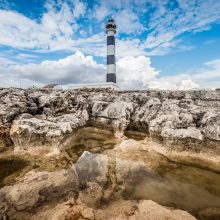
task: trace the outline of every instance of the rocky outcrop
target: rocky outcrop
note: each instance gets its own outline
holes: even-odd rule
[[[10,128],[6,127],[8,126],[0,125],[0,151],[6,149],[4,148],[8,147],[12,145],[12,142],[10,136]]]
[[[173,220],[197,220],[187,212],[180,210],[174,210],[167,208],[163,207],[152,201],[148,200],[144,200],[139,202],[135,201],[124,201],[116,202],[112,204],[106,209],[99,209],[97,210],[90,208],[79,202],[72,202],[70,207],[62,213],[66,216],[58,218],[59,220],[66,219],[70,220],[73,219],[77,219],[78,215],[83,220],[89,219],[90,220],[104,220],[102,219],[109,220],[155,220],[153,219],[162,220],[166,219]]]
[[[29,94],[28,90],[8,88],[10,89],[0,89],[0,109],[1,123],[2,123],[6,126],[10,126],[10,124],[14,121],[15,117],[23,113],[27,113],[34,114],[37,112],[37,107],[36,100],[32,99],[29,95]]]
[[[93,124],[99,126],[103,127],[103,125],[107,125],[108,128],[112,129],[116,136],[123,136],[124,131],[128,126],[130,122],[131,115],[134,111],[134,105],[132,102],[120,101],[115,100],[115,101],[111,103],[107,102],[99,101],[94,101],[92,104],[91,120],[90,124],[95,123]]]
[[[75,196],[78,192],[78,177],[76,173],[74,168],[70,169],[53,172],[39,172],[31,171],[25,175],[25,177],[14,185],[5,187],[0,190],[0,215],[6,219],[7,217],[11,218],[20,219],[25,219],[21,215],[28,216],[30,215],[28,213],[32,211],[45,204],[50,203],[53,201],[58,201],[67,197],[68,196]]]
[[[13,142],[14,146],[17,151],[31,149],[29,152],[45,149],[45,152],[50,151],[54,148],[59,149],[68,138],[76,133],[77,129],[88,126],[108,129],[114,133],[116,137],[123,137],[126,132],[140,132],[164,144],[165,147],[177,148],[181,151],[186,150],[194,152],[207,152],[220,154],[220,110],[220,91],[142,91],[120,92],[109,90],[33,90],[11,89],[2,89],[0,96],[0,121],[4,131],[0,137],[1,148]]]
[[[43,152],[50,152],[56,150],[59,146],[68,136],[81,127],[85,125],[87,117],[87,113],[83,114],[83,112],[80,117],[73,114],[64,114],[60,116],[49,118],[46,120],[42,118],[36,118],[29,114],[23,114],[18,117],[14,120],[10,130],[10,136],[15,146],[15,151],[23,151],[33,153],[36,151],[38,154],[40,149],[42,153]]]
[[[96,154],[92,154],[88,152],[84,152],[75,165],[68,169],[51,172],[41,171],[30,171],[14,185],[5,187],[0,190],[0,217],[12,219],[91,219],[95,220],[114,219],[146,219],[175,219],[196,219],[188,213],[184,211],[163,207],[155,202],[147,200],[132,200],[132,196],[127,202],[128,195],[135,191],[135,186],[141,182],[144,176],[154,180],[154,184],[163,184],[164,180],[160,179],[156,181],[159,177],[153,170],[142,161],[124,160],[119,157],[122,156],[118,150],[123,146],[116,148],[118,157],[108,155]],[[157,190],[161,190],[159,186]]]
[[[12,143],[10,136],[10,128],[11,124],[15,118],[19,115],[23,113],[28,113],[35,114],[37,110],[37,106],[33,99],[30,98],[27,91],[20,89],[0,89],[0,150],[11,145]]]
[[[77,219],[84,220],[156,220],[154,219],[161,220],[167,219],[172,220],[195,220],[195,218],[185,211],[179,210],[170,209],[162,206],[150,200],[144,200],[139,202],[135,201],[120,201],[112,203],[108,208],[104,209],[95,209],[87,206],[79,200],[70,199],[66,202],[59,204],[52,208],[42,211],[31,217],[29,219],[37,220],[38,219],[51,220],[49,219],[58,220],[73,220]]]
[[[196,214],[202,218],[219,216],[220,193],[219,188],[220,152],[220,91],[119,91],[91,89],[79,90],[28,90],[12,89],[0,89],[0,154],[5,156],[1,162],[2,167],[9,164],[17,157],[16,161],[23,161],[28,167],[20,173],[9,172],[16,176],[16,181],[8,181],[13,185],[8,185],[0,189],[0,219],[56,219],[146,219],[169,219],[195,219],[185,211],[171,209],[160,205],[180,208]],[[7,172],[0,172],[3,179],[8,176]],[[7,152],[11,149],[10,160],[7,160]],[[53,164],[48,169],[46,163]],[[187,165],[197,165],[192,167]]]
[[[188,213],[181,210],[173,210],[163,207],[152,201],[148,200],[143,200],[145,201],[135,202],[125,201],[120,203],[112,204],[107,210],[103,211],[99,210],[96,214],[95,212],[96,219],[107,219],[111,220],[115,219],[120,220],[151,220],[155,219],[160,220],[168,219],[173,220],[195,220],[195,218]]]

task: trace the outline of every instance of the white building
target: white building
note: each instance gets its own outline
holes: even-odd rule
[[[75,84],[70,86],[70,89],[77,89],[92,88],[107,88],[115,90],[117,90],[120,88],[117,86],[118,85],[112,82],[107,82],[109,83],[96,83],[80,84]]]

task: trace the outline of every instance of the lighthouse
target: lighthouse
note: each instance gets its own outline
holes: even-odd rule
[[[116,83],[116,74],[115,55],[115,39],[116,29],[116,25],[113,19],[111,18],[110,18],[105,26],[105,28],[107,36],[107,65],[106,82],[91,83],[81,84],[72,84],[70,87],[70,89],[79,89],[92,88],[92,89],[96,88],[101,89],[99,88],[116,90],[120,89]]]
[[[107,68],[106,81],[107,83],[111,82],[112,83],[116,83],[116,73],[115,56],[115,41],[116,27],[117,27],[113,19],[111,18],[110,18],[107,23],[105,27],[107,36]]]

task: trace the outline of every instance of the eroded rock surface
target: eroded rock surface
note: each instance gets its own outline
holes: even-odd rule
[[[59,199],[63,199],[68,196],[75,196],[78,192],[78,177],[76,173],[74,168],[53,172],[39,172],[31,171],[25,175],[25,177],[12,186],[6,186],[0,190],[0,216],[4,216],[5,220],[7,217],[11,218],[20,219],[18,218],[24,219],[24,217],[21,217],[23,215],[27,217],[27,212],[28,213],[36,209],[43,204],[48,203],[52,201],[59,201]],[[24,214],[19,217],[17,216],[19,212]]]
[[[184,211],[180,210],[175,210],[163,207],[152,201],[148,200],[144,200],[139,202],[135,201],[121,201],[112,203],[107,209],[94,209],[89,207],[84,204],[79,200],[76,201],[73,199],[60,204],[53,208],[40,212],[31,218],[29,219],[43,219],[47,220],[51,219],[56,220],[74,220],[78,219],[83,220],[156,220],[154,219],[161,220],[167,219],[172,220],[195,220],[195,218],[188,213]]]
[[[3,187],[0,191],[0,220],[9,218],[20,219],[146,219],[173,219],[195,219],[191,215],[184,211],[168,208],[161,205],[184,209],[192,213],[196,213],[203,219],[219,215],[220,193],[219,189],[220,151],[220,91],[136,91],[88,90],[27,90],[11,89],[0,89],[0,155],[10,147],[17,157],[40,157],[43,163],[52,163],[62,158],[65,165],[60,169],[55,170],[57,164],[53,164],[52,172],[44,170],[38,159],[32,164],[33,170],[16,177],[16,181],[12,185]],[[201,171],[201,167],[208,170]],[[3,172],[4,178],[8,174]],[[53,157],[57,160],[49,160]]]
[[[152,201],[148,200],[144,200],[139,202],[135,201],[124,201],[116,202],[112,204],[106,209],[102,210],[100,209],[96,210],[85,206],[79,203],[73,203],[73,206],[67,209],[67,214],[64,215],[66,219],[77,219],[77,216],[81,216],[82,220],[86,219],[93,220],[104,220],[102,219],[111,220],[154,220],[152,219],[162,220],[166,219],[173,220],[195,220],[195,218],[188,213],[184,211],[180,210],[174,210],[167,208],[163,207]]]
[[[143,161],[124,160],[120,158],[119,146],[116,150],[118,157],[108,155],[98,154],[93,154],[85,151],[74,166],[66,170],[50,172],[43,171],[39,172],[35,171],[28,172],[25,176],[12,186],[6,186],[0,190],[0,217],[12,219],[68,219],[92,219],[96,220],[113,219],[172,219],[196,219],[188,213],[184,211],[163,207],[155,202],[141,199],[137,202],[136,198],[126,201],[131,193],[135,192],[135,187],[144,177],[148,177],[153,180],[153,184],[161,185],[165,183],[152,168],[156,165],[149,166]],[[153,191],[148,186],[148,190]],[[159,186],[156,190],[160,190]],[[160,163],[158,161],[153,163]]]
[[[69,135],[75,133],[77,129],[85,126],[89,126],[105,128],[113,131],[116,136],[122,137],[126,131],[140,131],[151,137],[158,139],[168,146],[173,145],[182,146],[183,150],[187,148],[194,151],[214,151],[219,154],[220,148],[220,91],[147,91],[119,92],[108,90],[70,90],[64,91],[60,90],[33,90],[11,89],[1,89],[0,100],[0,119],[1,133],[0,138],[1,148],[9,144],[11,140],[14,144],[16,149],[20,149],[48,147],[58,147],[67,139]]]

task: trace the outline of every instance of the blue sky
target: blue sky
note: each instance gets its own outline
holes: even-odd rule
[[[121,88],[131,89],[144,88],[171,89],[212,88],[220,87],[220,1],[216,0],[122,0],[115,1],[62,0],[0,0],[0,86],[6,87],[11,86],[17,86],[28,87],[33,85],[40,86],[50,83],[59,83],[67,86],[77,83],[105,82],[106,40],[104,26],[110,15],[114,18],[118,27],[116,38],[117,74],[118,83]]]

